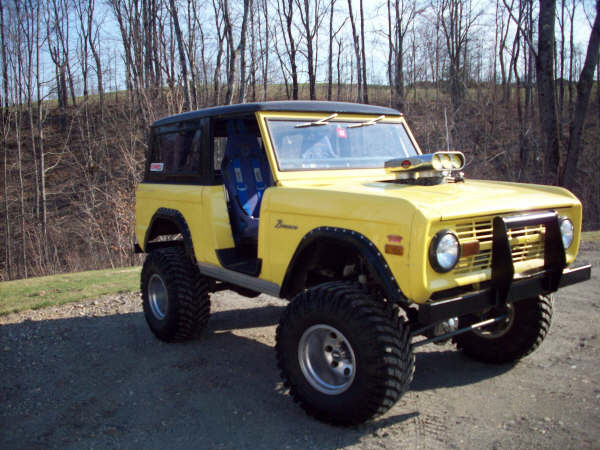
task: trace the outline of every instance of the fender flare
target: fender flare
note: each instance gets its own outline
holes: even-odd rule
[[[170,241],[151,243],[147,242],[153,238],[152,233],[155,223],[159,220],[164,220],[173,224],[182,236],[186,255],[195,262],[196,260],[190,231],[184,216],[178,210],[166,208],[159,208],[154,214],[151,219],[144,238],[144,251],[149,253],[150,249],[173,245],[175,242],[179,243],[179,241]]]
[[[397,282],[388,265],[376,245],[361,233],[347,229],[335,227],[318,227],[308,232],[301,240],[289,264],[282,284],[281,293],[281,297],[286,297],[293,278],[295,266],[306,248],[321,239],[337,241],[354,247],[358,252],[362,256],[366,259],[373,272],[372,273],[379,282],[386,298],[394,303],[407,306],[409,302],[400,289]]]

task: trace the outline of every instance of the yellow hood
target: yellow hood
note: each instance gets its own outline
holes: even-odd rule
[[[570,192],[562,188],[550,186],[492,181],[466,180],[465,182],[439,184],[433,186],[400,184],[391,182],[377,182],[353,183],[346,180],[342,183],[318,184],[308,183],[305,188],[344,193],[401,199],[414,205],[423,214],[431,219],[445,220],[488,215],[492,213],[501,213],[573,206],[580,203]]]

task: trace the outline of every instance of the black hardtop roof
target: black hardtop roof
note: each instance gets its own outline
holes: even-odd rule
[[[249,103],[221,106],[217,106],[170,116],[158,120],[153,123],[153,127],[161,126],[184,121],[200,119],[206,117],[251,114],[257,111],[279,111],[302,112],[348,113],[365,114],[380,114],[398,116],[403,115],[398,111],[391,108],[372,105],[344,102],[316,101],[272,101],[268,102]]]

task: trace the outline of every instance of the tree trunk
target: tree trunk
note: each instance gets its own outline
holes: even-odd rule
[[[333,70],[333,39],[334,41],[333,32],[333,21],[335,0],[331,0],[330,6],[329,27],[328,57],[328,77],[327,98],[328,102],[332,100]]]
[[[394,63],[394,81],[392,89],[393,93],[392,100],[392,107],[400,111],[404,111],[405,106],[404,103],[405,99],[404,90],[404,67],[403,63],[404,49],[404,39],[403,16],[398,0],[395,0],[395,40]]]
[[[290,62],[290,72],[292,80],[292,99],[297,100],[298,98],[298,79],[296,57],[297,50],[293,32],[293,0],[281,0],[281,8],[278,0],[278,11],[281,27],[284,28],[283,21],[281,16],[282,12],[285,19],[285,24],[284,37]]]
[[[574,100],[575,96],[573,86],[574,88],[574,79],[573,79],[575,70],[573,62],[575,57],[574,38],[574,17],[577,3],[573,1],[571,13],[570,18],[570,34],[569,57],[569,78],[568,89],[569,95],[568,112],[570,117],[573,117],[574,109]]]
[[[174,29],[176,37],[178,49],[181,72],[183,81],[184,95],[184,99],[183,110],[188,111],[190,108],[191,102],[191,98],[188,79],[187,64],[181,30],[179,23],[178,14],[175,3],[175,0],[169,0],[170,7],[170,11],[173,21]]]
[[[359,103],[363,100],[362,89],[362,81],[361,58],[361,54],[358,34],[357,33],[354,17],[352,10],[352,0],[348,0],[349,18],[351,23],[354,48],[356,60],[357,86],[357,94],[356,98]]]
[[[227,79],[227,87],[225,100],[225,104],[231,104],[233,99],[234,84],[237,73],[237,64],[242,56],[240,71],[241,76],[240,87],[240,91],[237,99],[242,102],[245,96],[245,55],[242,55],[245,52],[247,20],[249,7],[251,6],[252,0],[244,0],[244,10],[242,23],[240,33],[240,40],[237,47],[234,46],[233,30],[228,5],[228,0],[223,0],[223,14],[225,30],[225,34],[228,42],[229,53],[229,57]]]
[[[270,39],[269,18],[269,14],[268,9],[267,0],[263,0],[263,11],[265,27],[265,42],[263,52],[262,52],[264,60],[263,69],[263,99],[265,102],[268,98],[268,79],[269,57]]]
[[[304,0],[304,10],[300,9],[300,13],[304,28],[307,50],[307,63],[309,82],[309,92],[310,100],[316,100],[316,93],[315,88],[316,84],[316,80],[314,64],[313,47],[313,42],[314,34],[311,28],[311,23],[310,19],[311,15],[310,10],[310,4],[309,0]]]
[[[600,0],[596,0],[596,15],[590,36],[585,60],[577,86],[577,98],[575,108],[575,112],[570,124],[570,137],[567,152],[567,159],[562,181],[562,185],[570,189],[577,187],[577,167],[582,144],[582,135],[594,77],[594,70],[598,62],[598,53],[600,46]]]
[[[6,49],[7,43],[5,35],[4,22],[4,5],[2,0],[0,0],[0,41],[2,60],[3,94],[4,95],[3,102],[0,106],[2,113],[0,117],[2,124],[3,164],[4,174],[3,178],[5,219],[5,260],[7,276],[9,280],[12,278],[12,249],[11,244],[12,240],[11,231],[11,225],[8,198],[8,179],[9,175],[7,158],[8,152],[7,139],[10,123],[8,84],[8,62],[6,58]]]
[[[556,7],[556,0],[540,0],[540,7],[538,29],[538,56],[536,64],[539,116],[541,132],[541,146],[544,156],[544,162],[542,178],[545,183],[552,184],[557,184],[560,152],[560,145],[555,91],[554,68],[554,52],[555,40],[554,31]]]
[[[96,42],[100,43],[97,34],[99,31],[95,34],[93,32],[93,28],[94,0],[88,0],[88,39],[91,52],[96,66],[97,84],[101,110],[103,110],[104,102],[104,95],[103,80],[101,58],[100,60],[99,50],[96,45]]]
[[[365,34],[364,25],[364,21],[363,0],[360,0],[359,4],[361,25],[361,44],[362,66],[363,94],[363,101],[365,104],[369,104],[368,91],[367,79],[366,64],[365,41],[364,38]]]
[[[240,34],[240,40],[236,52],[239,56],[240,62],[240,77],[239,86],[238,103],[244,103],[246,98],[246,53],[247,31],[248,16],[254,0],[244,0],[244,7],[242,24]]]

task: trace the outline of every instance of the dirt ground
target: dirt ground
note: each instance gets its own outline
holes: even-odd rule
[[[166,344],[155,339],[145,324],[139,294],[118,295],[58,307],[0,317],[0,448],[234,448],[531,448],[600,448],[600,279],[600,248],[582,249],[578,261],[593,263],[593,280],[562,290],[556,297],[552,329],[539,350],[516,365],[490,366],[467,359],[450,344],[419,347],[416,357],[416,373],[409,392],[385,415],[358,427],[338,428],[322,424],[305,415],[282,389],[275,362],[274,342],[275,326],[286,302],[266,296],[250,299],[228,292],[213,294],[210,327],[200,338],[181,344]]]

